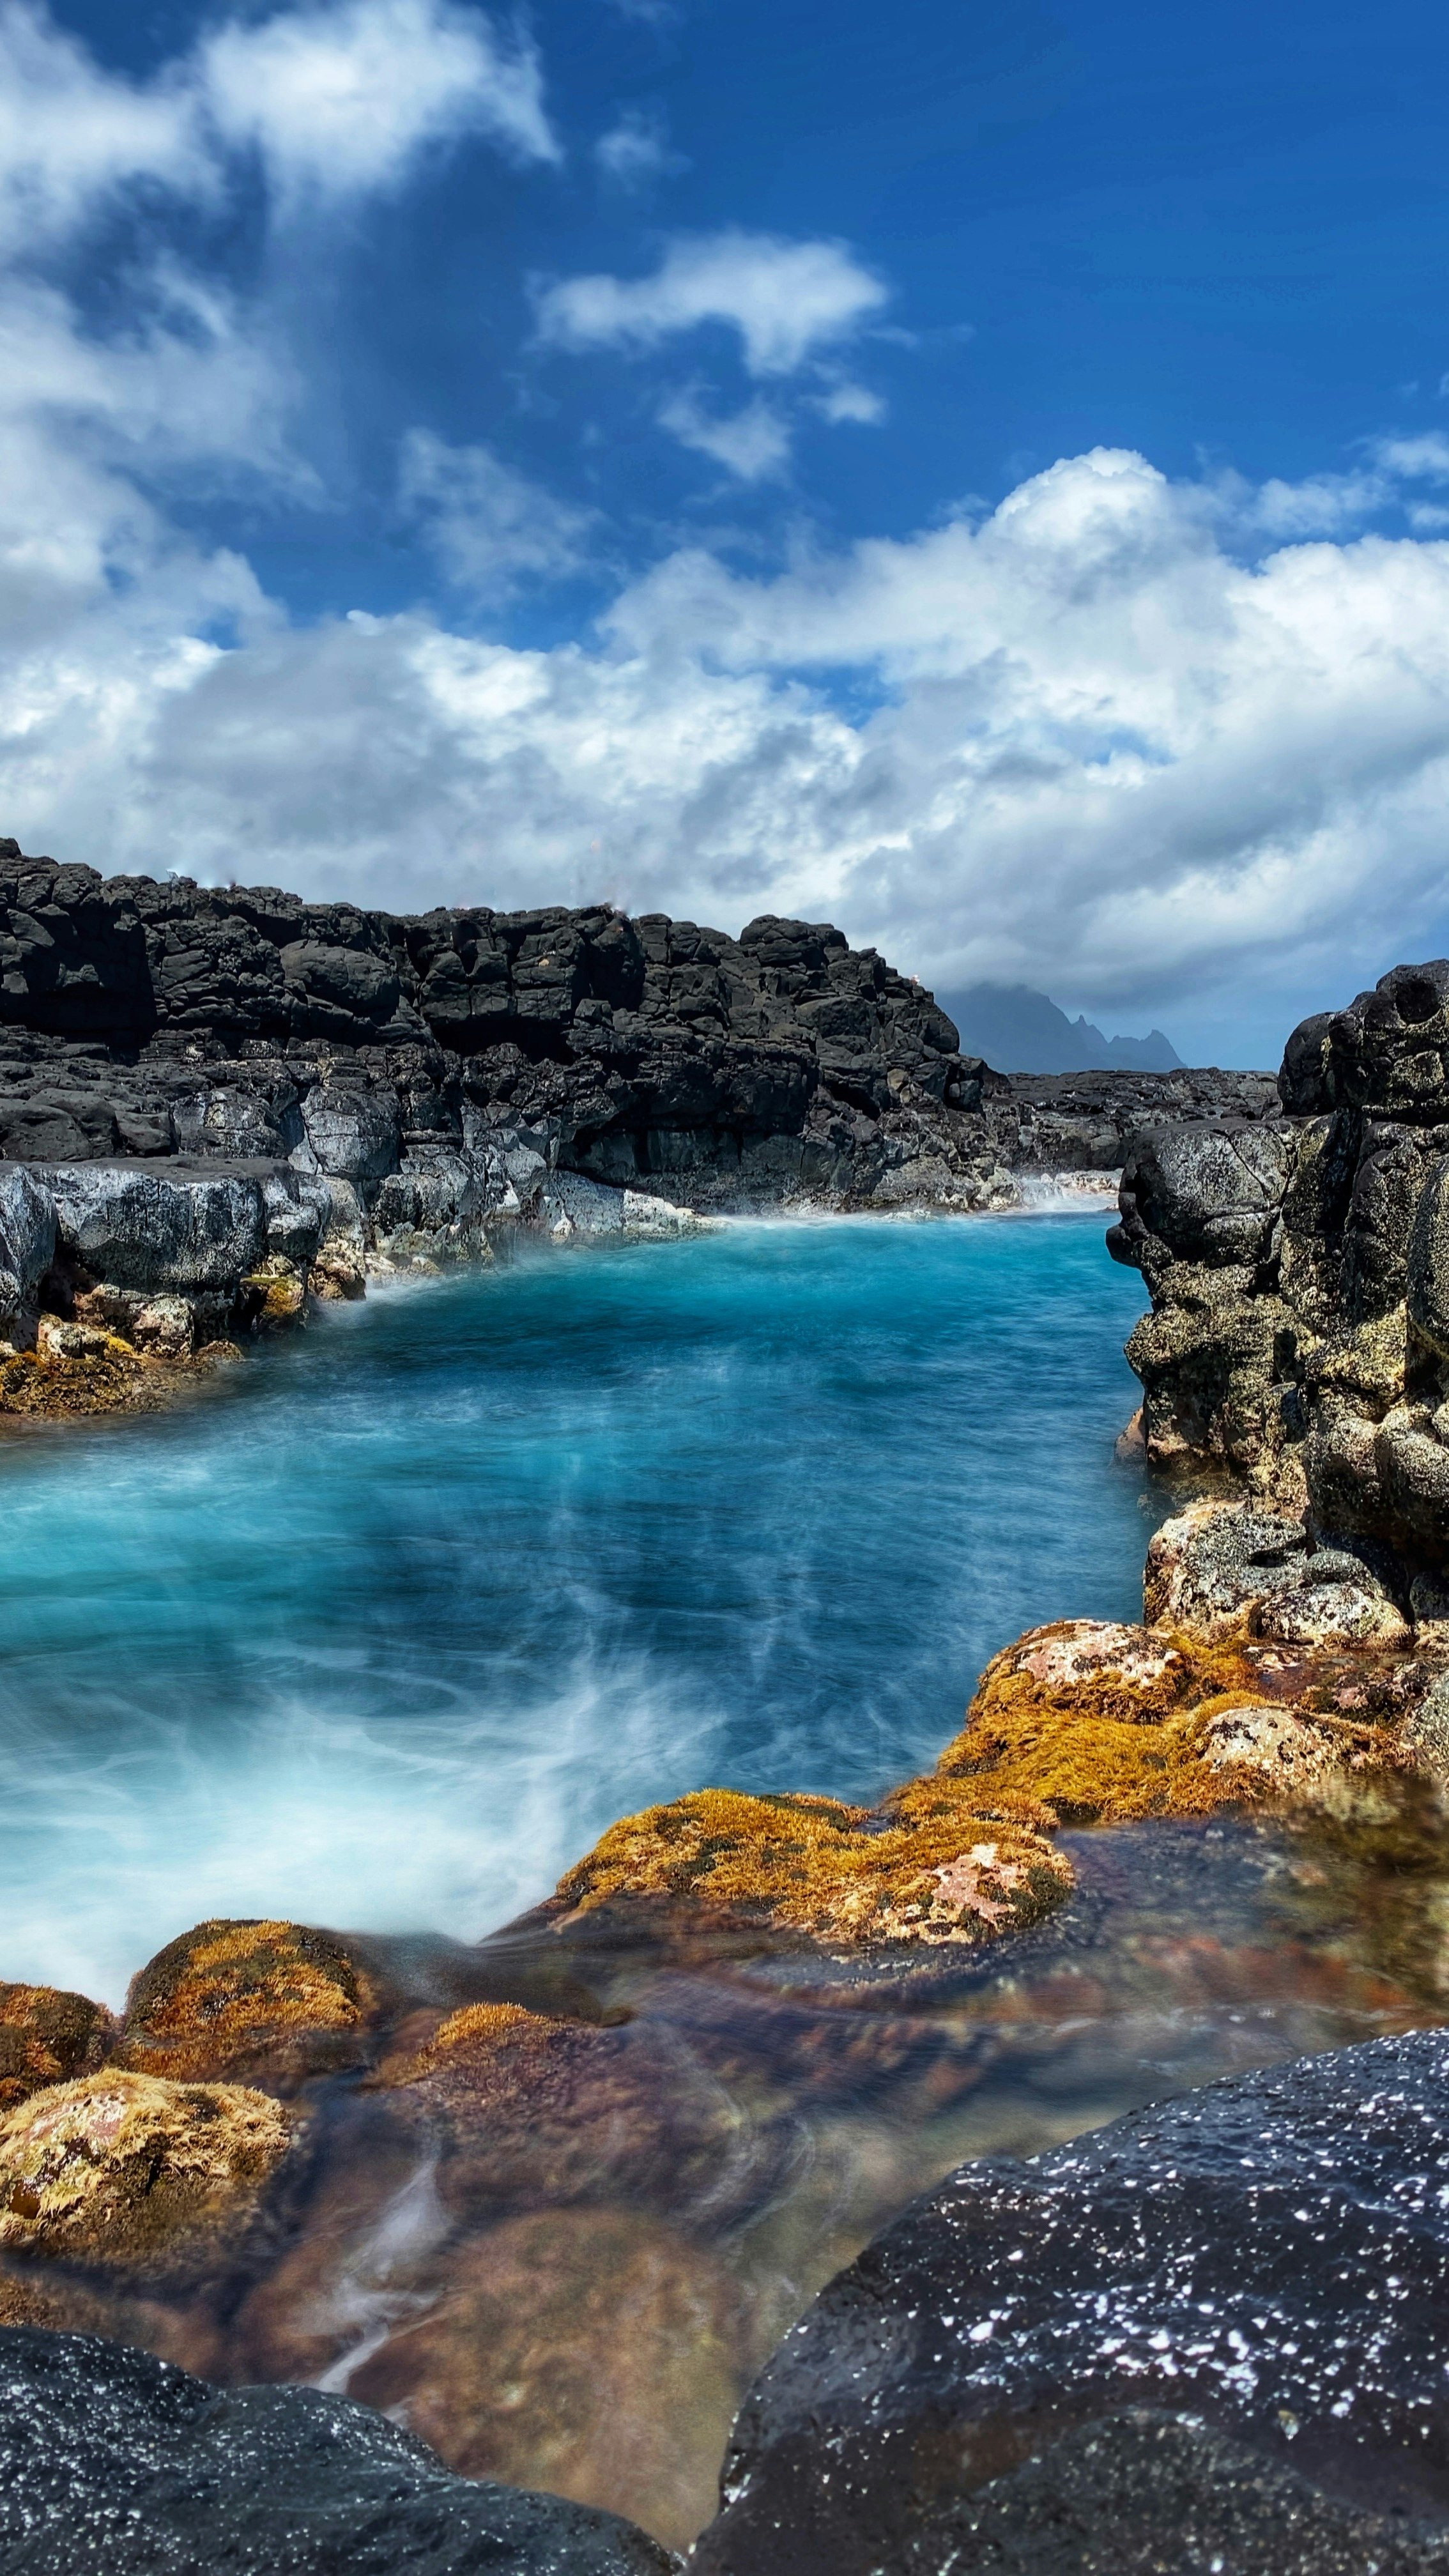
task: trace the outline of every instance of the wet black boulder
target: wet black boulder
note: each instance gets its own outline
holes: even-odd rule
[[[613,2516],[553,2497],[455,2476],[425,2446],[365,2406],[305,2388],[263,2387],[221,2390],[144,2353],[91,2337],[0,2329],[0,2568],[6,2576],[209,2576],[372,2576],[665,2576],[677,2563],[644,2533]]]
[[[944,2576],[944,2570],[1224,2569],[1264,2576],[1323,2568],[1446,2569],[1449,2556],[1449,2034],[1431,2031],[1376,2042],[1204,2089],[1031,2160],[991,2159],[965,2166],[888,2229],[830,2285],[768,2363],[739,2416],[724,2474],[725,2508],[698,2545],[693,2576]],[[1193,2555],[1182,2536],[1191,2521],[1203,2546]]]

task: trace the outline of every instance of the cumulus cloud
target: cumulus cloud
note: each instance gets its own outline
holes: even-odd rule
[[[574,350],[612,346],[628,351],[646,350],[713,321],[738,332],[746,366],[757,378],[792,374],[819,350],[850,338],[886,300],[886,288],[838,241],[797,241],[731,229],[708,235],[676,238],[653,274],[633,281],[598,273],[555,282],[538,293],[538,326],[543,341]]]
[[[77,857],[233,875],[244,847],[260,877],[382,901],[579,899],[601,891],[734,926],[761,907],[832,916],[933,981],[1025,975],[1116,1006],[1195,991],[1208,979],[1314,979],[1326,993],[1351,989],[1387,944],[1411,949],[1449,901],[1442,821],[1449,784],[1449,546],[1405,537],[1293,544],[1247,564],[1225,549],[1206,487],[1172,484],[1136,454],[1096,451],[1031,478],[985,518],[799,561],[775,578],[744,579],[706,551],[679,552],[617,598],[598,647],[525,651],[461,636],[425,618],[355,618],[301,633],[274,624],[223,648],[188,627],[93,598],[57,636],[13,648],[0,672],[0,732],[18,828]],[[832,671],[875,692],[875,712],[850,720],[826,682]],[[226,585],[223,567],[196,565],[197,595]]]
[[[690,388],[667,400],[659,410],[660,423],[685,445],[714,459],[741,481],[758,481],[781,475],[787,467],[791,444],[789,427],[775,408],[757,399],[732,415],[713,415],[704,408],[697,388]]]
[[[523,581],[552,582],[578,569],[585,560],[593,514],[563,503],[530,479],[509,468],[485,446],[452,447],[431,433],[417,428],[404,439],[400,462],[399,497],[405,513],[420,523],[450,582],[476,599],[490,601],[508,597]]]

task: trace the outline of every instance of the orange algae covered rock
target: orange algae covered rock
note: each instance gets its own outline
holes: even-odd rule
[[[115,2039],[115,2024],[105,2008],[80,1995],[43,1986],[0,1982],[0,2111],[12,2109],[38,2089],[97,2069],[109,2054]]]
[[[1031,1631],[988,1665],[962,1731],[941,1756],[941,1772],[959,1781],[980,1806],[1047,1825],[1205,1814],[1223,1806],[1319,1793],[1330,1774],[1401,1767],[1405,1757],[1394,1736],[1378,1725],[1292,1707],[1287,1696],[1270,1697],[1266,1683],[1289,1681],[1292,1697],[1314,1697],[1311,1672],[1290,1671],[1241,1638],[1215,1642],[1113,1623],[1075,1621]]]
[[[233,2086],[182,2085],[113,2069],[43,2091],[0,2120],[0,2249],[92,2263],[165,2271],[202,2262],[233,2238],[292,2144],[293,2123],[279,2104],[264,2094]]]
[[[1020,1825],[985,1820],[978,1806],[940,1781],[911,1783],[875,1812],[809,1796],[755,1797],[727,1790],[704,1790],[619,1821],[559,1884],[554,1902],[572,1914],[643,1900],[666,1900],[718,1925],[765,1928],[834,1943],[974,1943],[1033,1922],[1061,1900],[1074,1883],[1070,1865],[1049,1843]]]
[[[176,2078],[242,2078],[275,2085],[292,2084],[309,2074],[356,2062],[377,1997],[369,1974],[331,1934],[284,1921],[263,1919],[204,1921],[169,1944],[132,1980],[116,2063],[147,2073]]]

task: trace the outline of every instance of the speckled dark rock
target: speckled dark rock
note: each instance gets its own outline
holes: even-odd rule
[[[1016,2479],[1018,2538],[1056,2485],[1064,2510],[1091,2486],[1080,2447],[1053,2468],[1053,2446],[1130,2406],[1189,2416],[1248,2455],[1240,2476],[1290,2472],[1324,2499],[1327,2524],[1358,2513],[1437,2529],[1449,2512],[1449,2034],[1427,2031],[1338,2052],[1186,2096],[1027,2162],[999,2158],[965,2166],[895,2223],[828,2288],[770,2361],[738,2417],[724,2478],[725,2510],[698,2545],[697,2576],[747,2576],[787,2566],[793,2576],[858,2576],[887,2566],[919,2576],[953,2561],[907,2549],[991,2482]],[[1065,2567],[1072,2559],[1003,2556],[1009,2513],[982,2565]],[[1118,2436],[1117,2474],[1141,2496],[1142,2470]],[[1272,2518],[1283,2492],[1271,2483],[1242,2510]],[[1287,2556],[1224,2558],[1233,2569],[1300,2565]],[[1138,2556],[1139,2567],[1194,2563]]]
[[[634,2525],[559,2498],[456,2477],[425,2446],[363,2405],[304,2388],[218,2389],[142,2352],[87,2336],[0,2329],[0,2570],[6,2576],[339,2576],[539,2576],[665,2576],[676,2562]]]
[[[880,2576],[1074,2576],[1289,2576],[1444,2576],[1449,2569],[1449,2537],[1403,2517],[1387,2517],[1343,2507],[1298,2477],[1184,2416],[1140,2408],[1086,2427],[927,2522],[881,2569]]]

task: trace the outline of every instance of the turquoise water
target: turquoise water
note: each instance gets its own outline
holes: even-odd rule
[[[490,1275],[377,1294],[255,1361],[186,1413],[12,1441],[0,1454],[1,1976],[68,1982],[112,2000],[159,1944],[205,1914],[275,1914],[361,1929],[435,1928],[471,1940],[534,1900],[618,1813],[705,1782],[870,1795],[936,1756],[988,1655],[1033,1621],[1067,1615],[1137,1616],[1147,1526],[1138,1478],[1112,1461],[1112,1441],[1136,1398],[1120,1347],[1141,1306],[1140,1282],[1108,1262],[1099,1213],[929,1223],[748,1224],[673,1245],[540,1252]]]

